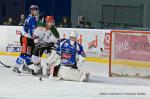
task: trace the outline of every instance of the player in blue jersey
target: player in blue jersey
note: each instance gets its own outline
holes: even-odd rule
[[[57,52],[60,56],[60,61],[61,59],[60,65],[58,66],[55,66],[54,71],[54,75],[57,71],[58,72],[57,75],[60,78],[65,80],[82,81],[88,81],[89,73],[90,72],[86,72],[79,70],[79,67],[82,66],[85,60],[85,53],[83,49],[82,45],[77,42],[77,37],[78,35],[76,31],[72,31],[69,35],[69,39],[63,39],[60,41],[58,45]],[[57,61],[59,61],[56,54],[55,55],[51,55],[48,59],[48,64],[51,63],[57,63]],[[59,71],[58,68],[56,72],[56,68],[58,67],[59,67]],[[51,61],[54,60],[53,62]]]
[[[76,41],[77,37],[78,34],[74,31],[71,31],[73,32],[69,34],[69,37],[71,38],[67,39],[63,39],[61,40],[57,50],[58,54],[60,54],[61,58],[61,64],[63,64],[63,65],[71,67],[75,69],[78,69],[77,65],[77,61],[76,59],[77,55],[79,55],[84,58],[85,58],[85,55],[82,45],[80,44]]]
[[[39,9],[37,5],[31,5],[30,8],[30,13],[28,17],[26,19],[23,25],[24,32],[22,34],[21,32],[20,42],[22,47],[20,56],[17,58],[16,63],[16,67],[12,70],[15,72],[20,73],[21,70],[23,66],[27,65],[32,64],[31,60],[32,52],[34,47],[34,43],[33,36],[34,30],[37,26],[38,16],[37,18],[39,11]]]

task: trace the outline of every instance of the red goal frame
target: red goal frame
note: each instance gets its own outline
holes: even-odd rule
[[[112,30],[110,33],[110,41],[109,54],[109,77],[112,77],[112,42],[113,38],[112,40],[112,34],[115,33],[135,33],[146,34],[150,34],[150,32],[148,31],[144,31],[130,30]]]

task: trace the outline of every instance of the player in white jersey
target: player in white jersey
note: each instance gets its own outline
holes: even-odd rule
[[[59,34],[54,26],[55,20],[54,22],[54,17],[52,16],[47,16],[45,20],[46,20],[46,25],[45,27],[41,26],[38,27],[35,31],[33,35],[34,37],[35,47],[33,52],[32,59],[33,64],[28,66],[30,67],[29,68],[33,70],[33,75],[37,75],[36,74],[40,73],[41,67],[41,56],[43,55],[44,51],[47,51],[47,53],[51,53],[51,51],[54,46],[55,43],[56,45],[58,38],[59,40]],[[54,32],[52,28],[55,28],[55,30]]]

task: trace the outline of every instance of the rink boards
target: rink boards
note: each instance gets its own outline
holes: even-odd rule
[[[108,53],[109,47],[109,34],[111,30],[95,29],[85,29],[67,28],[58,28],[58,30],[60,34],[60,38],[68,38],[68,34],[72,31],[74,31],[78,32],[78,42],[83,45],[84,50],[87,56],[88,57],[99,58],[103,57],[107,57],[109,52]],[[0,26],[0,35],[3,35],[1,36],[0,37],[0,52],[20,52],[21,46],[20,48],[20,43],[19,38],[20,40],[20,35],[23,31],[23,28],[19,26]]]
[[[110,38],[109,34],[111,31],[112,30],[98,29],[86,29],[68,28],[58,28],[59,33],[61,38],[68,38],[68,33],[70,33],[72,31],[77,31],[79,35],[78,36],[78,42],[83,45],[85,52],[87,56],[86,60],[89,61],[100,62],[105,63],[109,63],[108,57],[109,55]],[[21,48],[20,45],[20,40],[19,42],[20,37],[20,33],[24,31],[23,30],[22,27],[18,26],[0,26],[0,35],[3,35],[1,36],[0,37],[0,55],[17,56],[18,56]],[[150,67],[150,63],[140,62],[131,61],[125,60],[118,60],[113,62],[115,63],[113,64],[123,64],[121,63],[132,66],[146,67]],[[44,58],[46,58],[46,55],[43,55]]]

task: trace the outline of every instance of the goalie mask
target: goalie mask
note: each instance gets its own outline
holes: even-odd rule
[[[73,31],[69,33],[69,36],[70,40],[76,41],[75,40],[77,39],[78,35],[79,34],[75,31]]]

